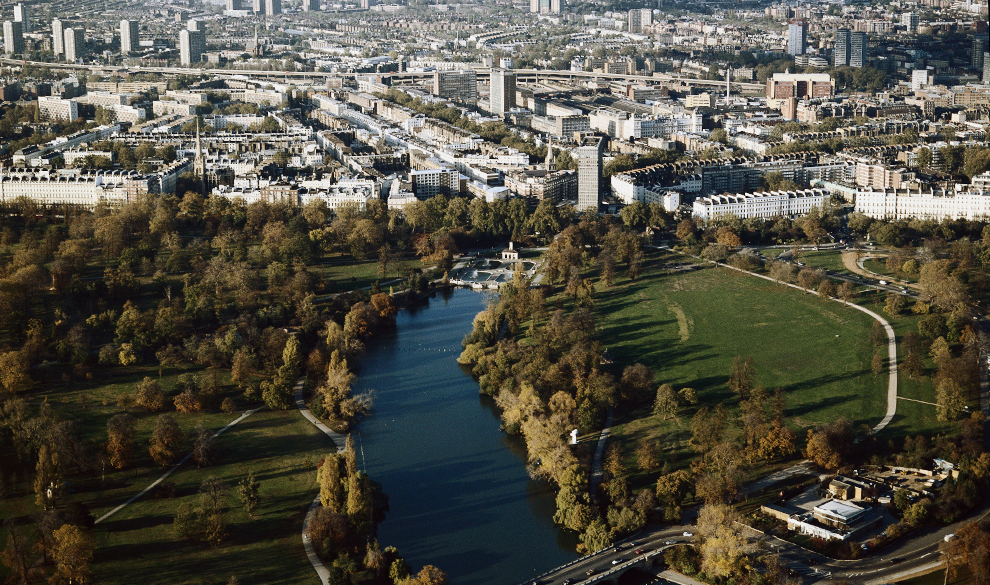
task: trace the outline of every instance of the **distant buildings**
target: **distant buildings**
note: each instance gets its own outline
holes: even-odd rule
[[[600,191],[602,179],[603,158],[605,141],[601,136],[588,136],[583,139],[580,145],[572,152],[578,163],[578,198],[576,210],[581,211],[590,210],[597,211],[600,203]]]
[[[643,33],[643,27],[652,25],[652,9],[633,9],[628,12],[628,32],[639,34]]]
[[[200,30],[198,21],[190,21],[188,28],[181,30],[179,35],[180,65],[190,65],[202,61],[202,56],[205,51],[205,30]]]
[[[736,194],[713,195],[696,199],[693,205],[693,216],[707,220],[722,216],[733,216],[744,219],[753,217],[767,219],[784,216],[792,217],[809,213],[812,209],[821,207],[830,197],[827,191],[819,189],[811,189],[799,191],[782,191]]]
[[[303,0],[302,4],[304,12],[316,12],[320,10],[320,5],[319,0]]]
[[[435,71],[434,73],[432,93],[437,96],[458,101],[462,103],[473,105],[477,103],[477,85],[476,74],[473,69],[455,71]]]
[[[561,14],[561,0],[530,0],[530,13],[547,14]]]
[[[977,221],[983,221],[990,218],[990,192],[981,189],[950,191],[933,189],[928,191],[896,190],[877,190],[867,189],[857,191],[855,199],[855,210],[875,219],[894,220],[919,218],[940,221],[947,219],[965,219]]]
[[[78,27],[64,29],[64,49],[67,62],[73,63],[82,58],[86,53],[85,29]]]
[[[836,67],[848,66],[860,68],[864,66],[867,58],[867,36],[865,32],[857,31],[851,31],[847,29],[838,29],[836,33],[833,64]]]
[[[808,25],[806,20],[793,20],[788,23],[788,43],[787,50],[788,54],[793,56],[804,55],[807,51],[807,41]]]
[[[52,22],[53,51],[57,58],[64,55],[64,30],[62,21],[55,17]]]
[[[19,3],[14,6],[14,21],[22,24],[23,33],[32,33],[32,28],[30,14],[30,9],[28,5],[21,3]]]
[[[849,29],[840,29],[836,31],[835,46],[834,44],[833,63],[834,67],[848,66],[850,53],[851,33]]]
[[[850,49],[848,66],[858,68],[864,67],[867,59],[867,33],[857,31],[850,34]]]
[[[62,99],[57,97],[41,96],[38,100],[39,113],[41,118],[49,120],[60,120],[70,122],[74,121],[79,117],[78,110],[78,103],[74,100]]]
[[[492,69],[490,77],[490,110],[492,114],[504,117],[510,110],[516,106],[516,79],[515,74],[505,70],[499,69]]]
[[[797,74],[777,73],[768,79],[766,92],[768,103],[775,108],[779,108],[784,100],[791,98],[797,100],[811,98],[825,98],[833,96],[835,92],[835,82],[828,73]]]
[[[901,24],[906,27],[908,33],[916,33],[919,25],[920,19],[918,14],[913,12],[906,12],[901,14]]]
[[[23,27],[21,22],[11,21],[6,21],[3,23],[4,41],[4,53],[10,55],[24,53]]]
[[[128,53],[137,51],[139,44],[139,35],[138,22],[135,20],[122,20],[120,24],[121,54],[126,56]]]

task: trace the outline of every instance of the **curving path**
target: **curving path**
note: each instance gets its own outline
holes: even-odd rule
[[[192,457],[192,451],[185,457],[152,483],[123,503],[108,512],[94,521],[94,524],[98,524],[116,513],[128,505],[132,503],[147,493],[167,478]],[[263,406],[245,412],[236,419],[214,433],[212,437],[214,439],[231,427],[237,424],[265,407]]]
[[[846,303],[840,299],[833,297],[829,298],[833,301],[838,302],[865,313],[873,318],[883,326],[888,336],[888,355],[889,371],[886,414],[882,420],[872,429],[872,433],[877,433],[888,425],[896,414],[898,373],[897,369],[896,336],[890,323],[878,314],[866,308],[853,303]],[[817,294],[815,290],[805,289],[797,285],[776,280],[768,276],[736,268],[726,264],[716,263],[720,266],[787,286],[805,292]]]
[[[593,504],[597,501],[597,490],[603,475],[601,464],[601,460],[606,442],[609,436],[614,412],[610,407],[607,414],[607,418],[604,426],[600,433],[592,465],[592,469],[589,481],[589,488],[591,500]]]
[[[321,504],[318,494],[311,504],[305,517],[301,536],[305,552],[320,580],[323,585],[329,585],[329,571],[317,554],[308,534],[309,526]],[[332,440],[338,452],[342,452],[345,448],[346,442],[346,437],[332,430],[310,412],[305,403],[303,392],[306,379],[305,375],[298,379],[294,388],[293,395],[297,408],[304,417]]]

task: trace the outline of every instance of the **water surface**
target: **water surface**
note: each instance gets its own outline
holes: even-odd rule
[[[382,484],[390,499],[390,512],[378,531],[381,546],[395,546],[416,572],[427,563],[445,570],[454,585],[513,585],[577,558],[574,535],[554,525],[555,496],[551,485],[531,480],[525,470],[525,449],[521,439],[500,432],[498,415],[492,400],[480,395],[477,382],[456,363],[462,338],[471,330],[474,316],[484,308],[488,297],[483,293],[460,289],[430,299],[429,304],[399,312],[395,331],[372,340],[361,360],[354,391],[376,390],[374,415],[360,423],[359,456],[371,477]]]

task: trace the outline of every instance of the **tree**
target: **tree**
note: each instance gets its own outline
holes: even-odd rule
[[[594,553],[612,546],[612,537],[607,525],[603,519],[597,518],[589,524],[584,533],[580,535],[581,542],[583,542],[589,553]]]
[[[448,580],[446,575],[443,571],[432,565],[426,565],[414,578],[407,582],[410,585],[448,585]]]
[[[320,500],[324,508],[336,513],[340,513],[344,511],[346,503],[343,479],[340,470],[339,458],[334,454],[328,454],[323,463],[317,471],[317,478],[320,489]]]
[[[156,464],[163,466],[174,464],[180,456],[185,444],[185,437],[171,414],[165,413],[158,417],[151,439],[149,453]]]
[[[760,438],[759,442],[758,455],[766,460],[771,461],[779,458],[782,459],[789,457],[797,451],[796,443],[797,437],[796,433],[787,427],[780,420],[776,420],[771,423],[770,427],[764,436]]]
[[[702,562],[702,570],[713,576],[724,577],[737,572],[739,563],[745,551],[745,540],[736,527],[737,516],[734,510],[725,504],[707,504],[700,510],[696,529],[703,540],[699,548]]]
[[[658,416],[662,415],[666,420],[676,415],[678,406],[677,399],[677,395],[673,388],[670,384],[662,384],[657,391],[653,413]]]
[[[0,388],[8,395],[12,395],[30,388],[31,380],[29,373],[30,366],[27,357],[23,351],[11,351],[0,354]]]
[[[736,356],[733,360],[728,381],[729,389],[739,396],[740,400],[747,400],[755,382],[755,371],[753,367],[753,360],[751,356],[744,359],[740,356]]]
[[[55,545],[52,551],[52,557],[56,567],[56,572],[51,581],[52,583],[73,584],[84,584],[89,582],[90,574],[90,566],[95,546],[94,542],[90,534],[80,527],[71,524],[67,524],[53,532]]]
[[[36,495],[36,501],[45,511],[54,507],[61,490],[62,478],[62,468],[60,464],[58,450],[52,446],[45,444],[39,449],[34,488]]]
[[[937,420],[942,421],[949,421],[955,418],[965,405],[964,394],[963,389],[955,379],[946,376],[939,380],[936,389]]]
[[[882,372],[885,362],[882,354],[880,350],[876,350],[873,356],[871,363],[871,369],[874,375],[878,375]]]
[[[693,449],[701,453],[705,453],[709,451],[722,440],[725,426],[728,416],[723,406],[720,404],[710,411],[707,407],[701,408],[692,419],[692,436],[689,442]]]
[[[833,471],[841,467],[853,444],[852,424],[847,420],[842,418],[834,422],[823,426],[815,430],[809,430],[805,456],[821,467]]]
[[[108,421],[108,439],[107,448],[110,464],[117,469],[124,469],[132,463],[135,453],[135,434],[133,418],[127,414],[117,414]]]
[[[902,311],[906,303],[903,296],[893,293],[888,293],[886,300],[884,310],[888,315],[895,316],[899,315]]]
[[[655,442],[651,441],[643,441],[637,447],[635,452],[637,463],[640,469],[648,473],[653,471],[659,464],[659,451]]]
[[[214,458],[213,441],[213,433],[207,430],[199,423],[193,431],[193,440],[192,457],[199,468],[209,466],[213,463]]]
[[[137,392],[135,402],[138,406],[152,412],[157,412],[163,409],[165,405],[165,395],[158,382],[149,377],[145,377],[137,386]]]
[[[259,503],[260,482],[257,481],[251,470],[249,470],[247,476],[238,483],[238,495],[245,509],[249,516],[253,517]]]

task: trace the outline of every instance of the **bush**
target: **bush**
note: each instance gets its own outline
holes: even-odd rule
[[[230,397],[226,397],[221,404],[221,411],[227,414],[231,414],[237,411],[236,406],[234,402]]]

